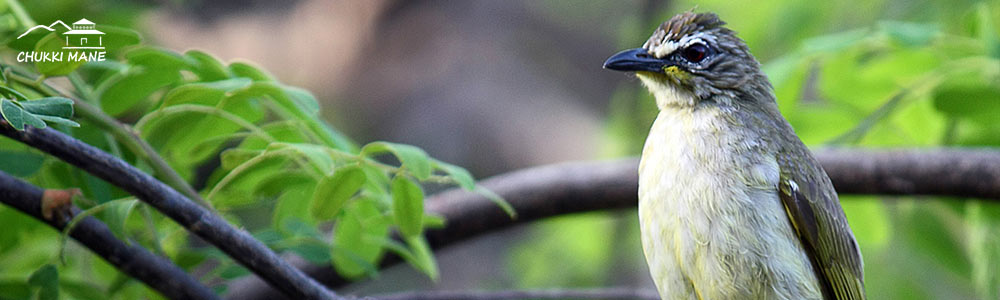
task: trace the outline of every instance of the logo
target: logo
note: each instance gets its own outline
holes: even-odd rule
[[[104,61],[106,55],[103,38],[106,33],[96,30],[96,24],[84,18],[73,23],[71,28],[62,21],[58,20],[47,26],[39,25],[32,27],[16,38],[21,39],[34,31],[43,29],[57,34],[62,45],[62,51],[35,49],[40,51],[23,51],[18,54],[17,62],[75,62]]]

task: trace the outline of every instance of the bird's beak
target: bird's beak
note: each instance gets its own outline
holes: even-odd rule
[[[665,60],[658,59],[647,53],[647,50],[642,48],[637,48],[622,51],[612,56],[605,61],[603,67],[607,69],[629,72],[630,71],[644,71],[662,73],[664,68],[670,64]]]

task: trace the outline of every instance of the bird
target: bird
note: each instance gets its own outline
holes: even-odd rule
[[[779,111],[772,85],[744,41],[715,14],[688,11],[677,15],[662,23],[640,48],[621,51],[607,59],[603,68],[633,73],[655,98],[658,113],[643,147],[638,173],[638,213],[643,253],[661,299],[865,299],[863,263],[859,247],[828,176]]]

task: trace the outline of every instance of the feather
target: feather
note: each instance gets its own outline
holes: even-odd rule
[[[784,151],[784,157],[779,157],[779,164],[783,169],[778,189],[780,198],[790,221],[810,259],[826,299],[857,300],[866,298],[863,282],[863,270],[861,256],[853,235],[850,230],[831,183],[826,174],[799,141],[795,141]],[[812,163],[800,163],[807,160]]]

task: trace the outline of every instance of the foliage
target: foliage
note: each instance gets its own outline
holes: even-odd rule
[[[166,182],[182,192],[189,182],[197,186],[211,208],[235,225],[244,227],[275,250],[293,252],[311,262],[330,264],[342,275],[349,278],[376,275],[376,266],[386,251],[393,251],[432,278],[437,277],[437,265],[422,235],[424,228],[443,224],[438,216],[425,216],[423,183],[455,184],[471,191],[480,191],[466,169],[433,159],[422,150],[412,146],[381,141],[359,146],[320,119],[318,102],[310,92],[283,84],[256,66],[243,62],[223,62],[206,53],[194,49],[183,53],[142,45],[139,34],[126,28],[98,25],[106,33],[108,60],[92,62],[38,62],[31,65],[4,61],[0,105],[3,118],[17,129],[53,127],[114,154],[162,179],[177,174],[184,182]],[[215,249],[206,248],[193,241],[186,231],[120,190],[66,164],[3,138],[0,142],[0,170],[23,177],[45,188],[81,187],[85,197],[77,204],[87,209],[75,221],[87,215],[99,216],[120,238],[132,240],[169,257],[188,271],[198,270],[208,281],[227,280],[249,274]],[[7,208],[0,208],[0,223],[10,228],[0,233],[0,294],[6,299],[57,299],[60,285],[71,298],[138,298],[144,291],[108,265],[64,242],[68,229],[61,237]],[[9,51],[66,51],[56,32],[31,33],[23,39],[14,38],[35,22],[15,7],[1,7],[5,18],[13,20],[3,32]],[[51,87],[47,78],[65,77],[73,91]],[[48,264],[65,249],[67,254],[62,265]],[[390,238],[395,229],[402,233],[405,244]],[[169,167],[158,169],[160,160]],[[155,152],[142,147],[147,142]],[[502,200],[485,193],[504,206]]]

